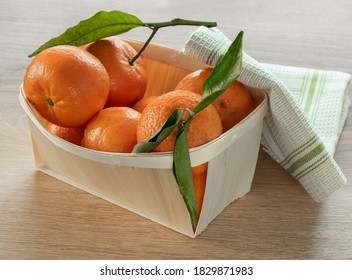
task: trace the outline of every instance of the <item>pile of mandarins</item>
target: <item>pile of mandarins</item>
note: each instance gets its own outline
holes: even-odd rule
[[[110,37],[80,47],[70,46],[58,46],[47,49],[38,54],[30,63],[25,74],[23,86],[27,100],[31,103],[40,115],[43,125],[54,134],[68,141],[86,148],[107,152],[130,153],[138,142],[145,141],[164,123],[174,109],[179,108],[186,108],[193,110],[201,100],[202,85],[211,72],[211,68],[202,69],[189,74],[181,80],[174,90],[157,97],[144,97],[147,86],[147,73],[142,58],[138,58],[131,66],[130,59],[136,55],[136,50],[126,42],[115,37]],[[245,86],[236,81],[213,103],[194,117],[187,130],[187,136],[190,148],[204,144],[216,138],[239,122],[252,111],[254,106],[252,98]],[[203,199],[207,170],[207,164],[192,168],[199,213]],[[178,128],[156,148],[155,152],[170,151],[174,150],[174,143]]]

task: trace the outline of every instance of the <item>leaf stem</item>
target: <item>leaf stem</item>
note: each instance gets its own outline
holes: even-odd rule
[[[142,47],[139,51],[133,58],[129,59],[128,60],[129,63],[132,67],[134,64],[134,63],[140,56],[146,48],[157,32],[158,30],[158,28],[152,28],[152,30],[153,30],[151,34],[145,43],[144,43]]]
[[[199,21],[183,19],[179,18],[172,19],[174,20],[164,22],[148,23],[144,23],[144,26],[151,28],[159,28],[171,26],[185,25],[186,26],[199,26],[214,27],[218,26],[216,22],[211,22]]]
[[[217,22],[211,22],[197,21],[177,18],[170,21],[153,23],[144,23],[143,26],[147,27],[153,30],[151,34],[147,40],[139,51],[134,57],[129,59],[128,61],[131,66],[133,66],[135,61],[137,60],[146,48],[155,35],[159,29],[165,27],[182,25],[189,26],[200,26],[213,27],[217,26]]]

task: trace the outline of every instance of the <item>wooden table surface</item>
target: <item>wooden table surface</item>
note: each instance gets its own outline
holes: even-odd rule
[[[170,20],[177,17],[202,20],[217,21],[220,29],[232,39],[241,30],[245,31],[244,48],[253,57],[262,62],[352,72],[351,30],[352,22],[352,2],[347,0],[319,0],[275,1],[231,0],[221,1],[187,0],[169,1],[150,0],[146,1],[46,0],[0,0],[0,41],[1,45],[0,70],[0,259],[352,259],[352,118],[350,113],[338,144],[335,158],[348,180],[347,185],[320,204],[314,202],[297,182],[289,175],[264,152],[260,152],[251,192],[224,210],[197,239],[189,238],[77,189],[37,171],[34,164],[29,128],[26,117],[18,102],[18,91],[26,68],[30,60],[27,55],[48,39],[61,33],[69,27],[101,10],[120,10],[134,14],[146,22]],[[195,27],[175,27],[160,31],[152,42],[179,49]],[[148,29],[139,29],[124,35],[132,39],[145,40],[149,34]]]

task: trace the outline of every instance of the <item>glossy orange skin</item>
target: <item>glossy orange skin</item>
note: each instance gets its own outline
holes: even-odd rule
[[[99,59],[105,67],[110,77],[110,83],[109,96],[105,107],[120,106],[126,106],[130,107],[143,97],[145,93],[147,85],[147,73],[143,61],[141,57],[136,60],[132,67],[129,63],[129,59],[133,58],[137,53],[134,48],[124,41],[115,37],[111,37],[96,41],[84,47],[89,52]]]
[[[208,167],[208,163],[204,163],[204,164],[192,168],[192,172],[194,187],[197,205],[198,215],[200,215],[203,203],[206,185]]]
[[[45,50],[37,55],[31,62],[27,68],[24,78],[23,84],[26,97],[31,104],[35,107],[39,114],[52,123],[65,127],[78,127],[83,125],[93,116],[103,108],[107,99],[109,90],[109,77],[106,70],[99,60],[89,53],[78,47],[70,46],[57,46]]]
[[[249,114],[251,113],[254,108],[254,103],[252,98],[248,90],[241,82],[235,81],[231,86],[216,99],[213,103],[214,106],[218,112],[222,122],[223,126],[224,132],[228,130],[237,124],[242,120]],[[188,90],[196,93],[202,95],[202,88],[205,81],[209,76],[213,69],[211,68],[204,68],[191,73],[184,77],[177,85],[175,89],[177,90],[179,89]]]
[[[65,140],[72,143],[73,144],[80,146],[84,135],[84,127],[74,127],[72,128],[62,127],[49,122],[46,123],[46,128],[52,133]]]
[[[180,90],[170,92],[166,93],[149,103],[144,109],[141,115],[141,119],[138,125],[137,132],[137,138],[138,142],[146,141],[167,119],[175,108],[186,108],[193,110],[201,100],[201,96],[190,91]],[[186,131],[188,142],[190,148],[199,146],[208,142],[216,138],[221,135],[223,131],[221,121],[218,114],[213,106],[211,105],[193,117],[192,121]],[[170,135],[155,148],[154,152],[172,151],[174,148],[174,144],[178,128],[176,128]]]
[[[84,136],[82,142],[82,146],[91,149],[108,152],[127,153],[131,153],[137,142],[137,137],[136,133],[137,127],[140,117],[140,113],[129,107],[110,107],[104,109],[101,111],[87,123],[84,132]]]
[[[141,113],[142,113],[145,107],[152,101],[158,97],[156,96],[150,96],[145,98],[144,98],[135,103],[132,107],[132,108]]]

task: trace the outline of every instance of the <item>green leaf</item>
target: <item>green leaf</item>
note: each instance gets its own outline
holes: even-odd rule
[[[202,101],[198,104],[194,110],[195,114],[199,112],[205,108],[210,104],[222,93],[237,79],[240,74],[242,66],[242,45],[243,31],[241,31],[231,45],[220,62],[215,66],[212,72],[208,78],[203,84],[202,97]]]
[[[195,229],[197,225],[198,221],[198,213],[195,193],[192,172],[189,150],[186,132],[190,120],[189,118],[186,125],[179,130],[176,138],[173,156],[173,170],[174,176],[179,186],[179,190],[184,200],[190,215],[191,220],[193,228]]]
[[[106,37],[121,34],[139,26],[144,26],[144,23],[138,18],[136,16],[119,11],[112,11],[108,12],[104,11],[100,11],[91,17],[78,23],[77,25],[69,28],[62,34],[50,40],[41,46],[28,57],[31,57],[48,48],[58,45],[69,45],[80,46],[97,40]]]
[[[133,150],[133,153],[147,153],[153,151],[155,147],[161,143],[164,139],[170,135],[181,120],[185,109],[181,108],[178,108],[173,111],[169,117],[161,127],[145,142],[141,142],[136,144]]]

